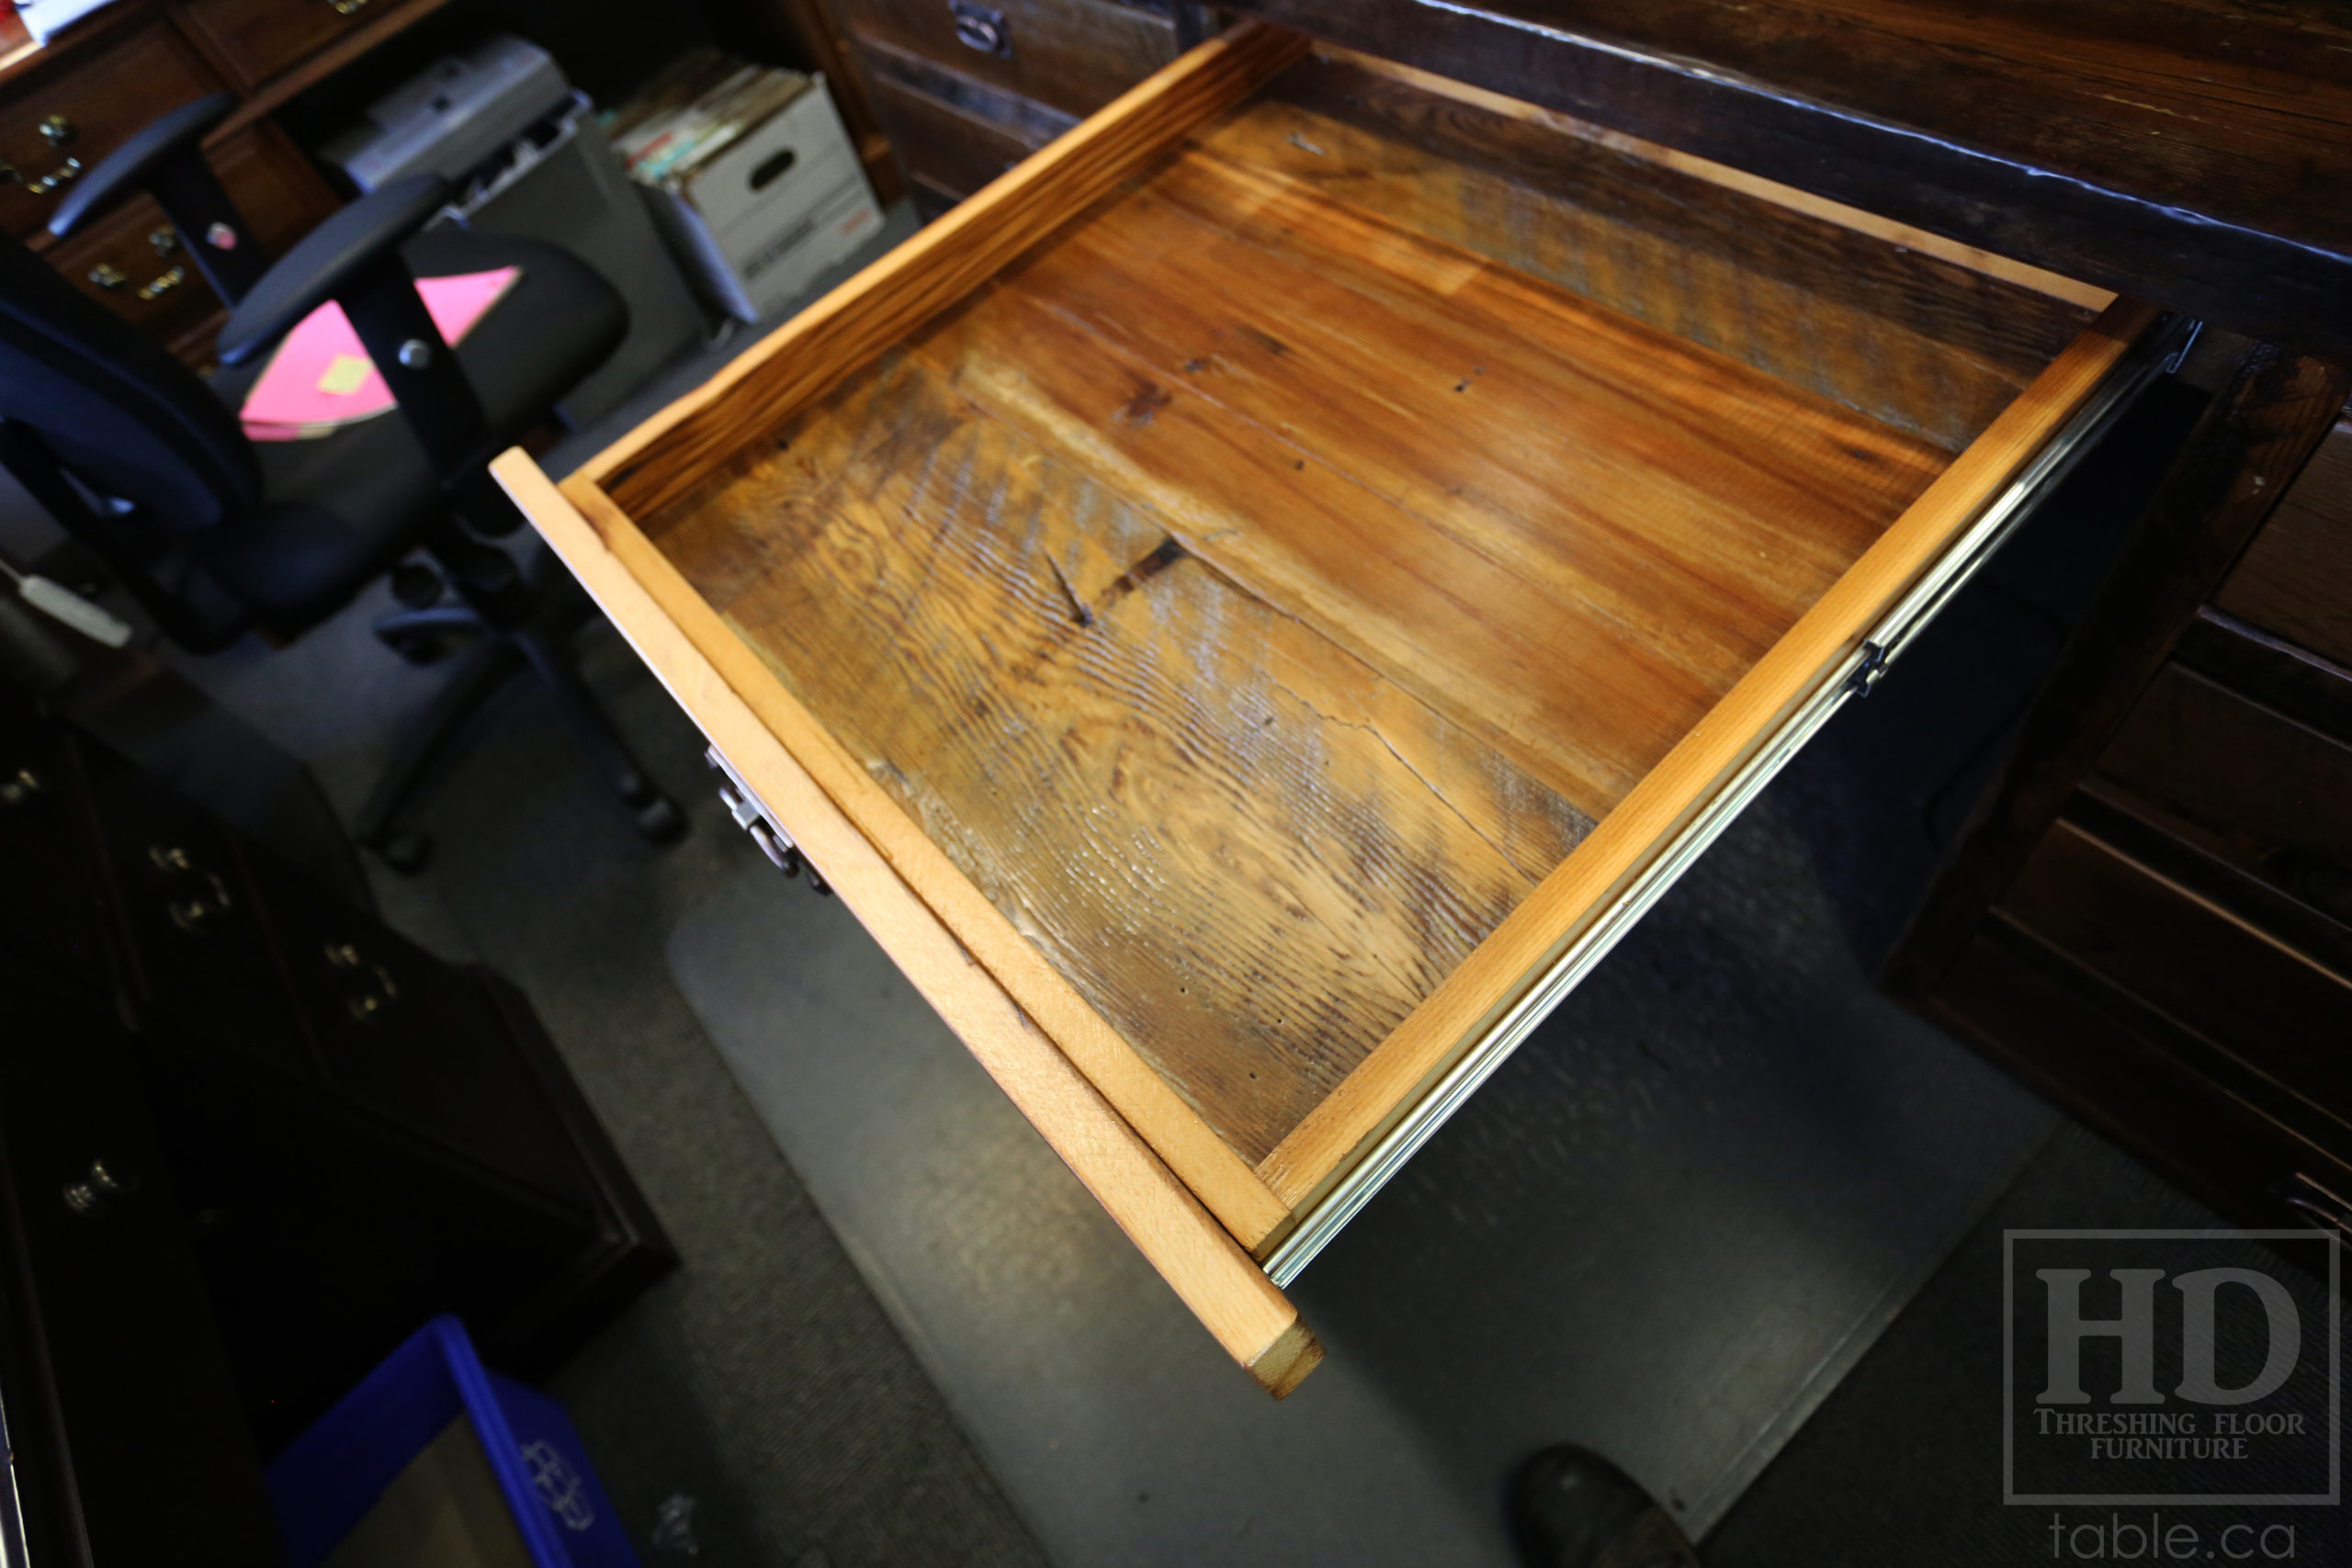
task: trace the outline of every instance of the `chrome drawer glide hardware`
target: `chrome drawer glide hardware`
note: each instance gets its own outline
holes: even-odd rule
[[[721,775],[718,796],[738,827],[742,829],[776,867],[790,878],[806,871],[809,886],[818,894],[829,896],[831,891],[812,864],[808,863],[797,844],[775,822],[773,814],[715,746],[706,750],[706,762]]]
[[[1285,1287],[1584,978],[1849,697],[1870,689],[1905,649],[2166,367],[2177,362],[2200,323],[2176,314],[2163,319],[2140,340],[2072,418],[1979,513],[1957,540],[1705,804],[1685,834],[1647,864],[1403,1116],[1302,1219],[1294,1232],[1265,1261],[1264,1270],[1277,1286]]]
[[[1847,680],[1844,689],[1844,694],[1867,698],[1885,671],[1889,661],[1889,650],[1879,643],[1865,641],[1861,646],[1862,661]]]

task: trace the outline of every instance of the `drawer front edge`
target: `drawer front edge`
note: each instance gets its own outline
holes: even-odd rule
[[[789,750],[639,576],[639,562],[664,564],[620,511],[584,483],[560,491],[517,449],[502,456],[492,470],[532,523],[718,750],[754,789],[785,830],[1038,1131],[1227,1352],[1276,1397],[1285,1394],[1321,1359],[1321,1348],[1288,1301],[1204,1201],[902,876]],[[594,525],[578,503],[585,499],[598,514]]]

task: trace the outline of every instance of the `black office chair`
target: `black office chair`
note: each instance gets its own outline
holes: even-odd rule
[[[400,870],[421,865],[428,846],[394,822],[452,732],[507,674],[525,662],[547,682],[577,738],[609,775],[647,838],[664,842],[683,833],[685,819],[633,760],[580,678],[566,642],[591,607],[542,550],[527,571],[489,540],[513,532],[523,519],[484,468],[490,457],[536,425],[618,344],[628,327],[625,302],[595,272],[555,246],[445,227],[419,232],[447,198],[445,183],[427,175],[394,183],[345,208],[268,266],[200,155],[199,138],[226,108],[210,99],[168,115],[85,176],[51,226],[68,231],[139,187],[157,195],[199,265],[236,308],[218,344],[224,367],[207,383],[12,242],[0,245],[0,464],[108,568],[174,641],[197,653],[218,650],[250,628],[290,639],[333,615],[388,570],[408,610],[378,622],[379,637],[419,662],[469,634],[480,642],[377,789],[354,834]],[[311,441],[249,444],[235,414],[277,339],[329,298],[339,301],[397,400],[400,411]],[[520,266],[520,279],[452,352],[433,326],[413,277]],[[421,547],[440,570],[401,562]]]

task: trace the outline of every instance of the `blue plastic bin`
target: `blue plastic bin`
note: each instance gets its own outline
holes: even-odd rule
[[[399,1348],[268,1467],[266,1481],[293,1568],[314,1568],[345,1539],[401,1472],[462,1412],[467,1415],[537,1568],[641,1568],[637,1556],[560,1403],[483,1367],[458,1318],[437,1316]]]

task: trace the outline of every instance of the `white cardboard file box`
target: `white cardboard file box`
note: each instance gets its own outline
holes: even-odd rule
[[[802,292],[820,271],[842,258],[880,229],[881,213],[822,77],[736,62],[705,51],[683,60],[616,118],[614,144],[686,269],[715,308],[744,320],[756,320]]]

